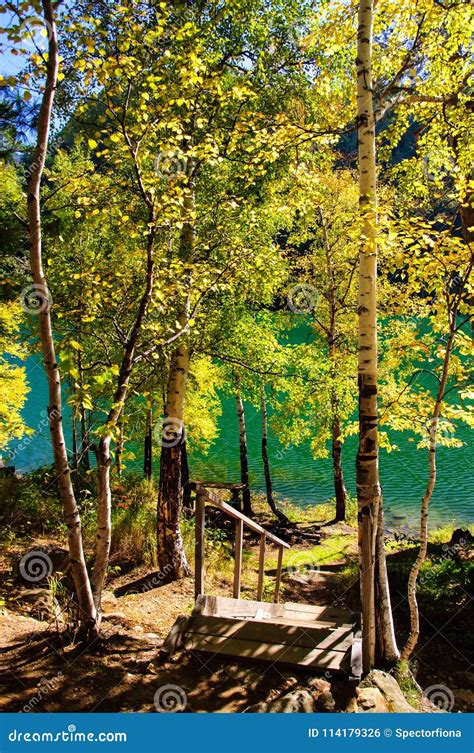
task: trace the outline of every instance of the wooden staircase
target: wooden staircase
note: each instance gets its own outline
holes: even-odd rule
[[[195,606],[191,617],[179,617],[163,645],[163,650],[171,653],[181,647],[191,651],[201,651],[220,656],[231,656],[314,671],[341,672],[359,678],[361,674],[361,644],[359,616],[338,608],[297,603],[279,603],[279,591],[281,579],[283,548],[290,548],[288,544],[264,529],[252,520],[224,502],[202,485],[195,484],[196,492],[195,565]],[[206,502],[211,504],[236,520],[235,566],[234,571],[234,598],[204,595],[204,527]],[[260,549],[257,601],[240,599],[240,579],[242,556],[243,524],[260,535]],[[262,601],[266,540],[278,547],[278,562],[273,603]]]

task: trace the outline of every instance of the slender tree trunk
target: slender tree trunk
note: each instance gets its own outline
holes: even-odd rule
[[[86,423],[86,412],[82,404],[77,408],[80,418],[81,440],[79,445],[78,460],[78,470],[81,469],[85,471],[90,470],[89,454],[88,449],[88,433]],[[82,397],[83,394],[84,376],[82,358],[82,352],[80,349],[77,353],[77,362],[78,376],[79,392]],[[82,334],[82,329],[79,325],[78,334],[79,342]]]
[[[328,280],[328,291],[327,298],[329,311],[328,348],[330,367],[330,375],[331,385],[330,390],[333,472],[336,504],[335,521],[344,521],[346,512],[346,492],[343,475],[342,462],[341,426],[338,397],[335,386],[335,381],[337,376],[336,327],[337,301],[336,303],[334,269],[331,259],[331,249],[329,240],[326,220],[322,208],[318,207],[323,235],[323,241],[325,253],[326,269]]]
[[[342,461],[342,444],[340,438],[341,429],[339,419],[337,416],[337,406],[333,406],[335,415],[332,422],[332,448],[333,470],[336,505],[335,517],[336,521],[344,521],[346,514],[346,491],[343,474]]]
[[[243,507],[243,513],[248,516],[253,516],[250,491],[248,462],[247,441],[245,423],[245,416],[243,403],[240,391],[240,382],[238,378],[236,380],[236,399],[239,433],[240,464],[241,474],[241,483],[246,485],[242,491]]]
[[[124,428],[123,421],[122,417],[118,423],[118,436],[116,446],[116,458],[115,456],[116,464],[117,474],[119,478],[121,478],[123,469],[123,465],[122,461],[124,445]]]
[[[189,351],[187,343],[183,343],[174,353],[170,367],[162,437],[157,518],[157,557],[160,570],[167,569],[172,579],[178,579],[191,574],[184,550],[180,529],[180,515],[182,503],[182,445],[184,434],[184,411],[186,383],[189,366]]]
[[[130,379],[135,361],[135,352],[138,338],[150,303],[154,278],[154,258],[155,218],[153,208],[150,206],[149,225],[150,230],[147,241],[147,259],[145,288],[140,300],[135,320],[125,345],[112,405],[104,425],[105,430],[97,448],[98,510],[98,525],[96,541],[94,566],[91,579],[92,583],[94,599],[100,619],[100,609],[102,593],[106,577],[110,551],[111,533],[111,505],[112,499],[110,483],[110,472],[112,462],[110,448],[111,441],[122,415],[128,390]]]
[[[74,404],[72,412],[72,444],[73,466],[77,476],[79,464],[78,444],[77,437],[77,419],[78,413],[77,406]]]
[[[378,642],[385,652],[379,657],[382,663],[392,664],[398,657],[398,650],[395,642],[385,562],[384,546],[377,547],[377,532],[382,501],[378,464],[377,351],[377,226],[376,203],[376,157],[372,73],[372,44],[374,0],[361,0],[359,4],[357,56],[357,80],[359,176],[360,208],[362,223],[362,238],[359,268],[359,356],[358,371],[359,393],[359,443],[356,466],[356,479],[359,513],[359,547],[361,578],[361,597],[363,621],[363,669],[368,672],[376,662],[376,634],[377,628],[384,638]],[[386,611],[382,614],[376,607],[376,577],[386,602]]]
[[[177,579],[191,574],[184,550],[180,528],[180,514],[182,506],[183,489],[182,466],[182,443],[185,437],[184,416],[186,389],[190,358],[188,336],[183,334],[171,360],[167,389],[160,464],[160,474],[157,510],[157,556],[159,568],[168,570],[172,579]],[[195,244],[194,211],[195,199],[194,194],[193,161],[188,159],[187,167],[189,183],[189,190],[184,199],[184,222],[181,234],[179,251],[182,260],[192,258]],[[177,319],[181,327],[185,330],[189,317],[189,294],[185,304],[178,313]]]
[[[87,422],[86,411],[81,405],[80,412],[81,442],[80,446],[79,461],[80,466],[85,472],[90,470],[89,448]]]
[[[261,447],[266,489],[266,495],[268,504],[273,513],[281,523],[286,523],[289,521],[284,514],[277,508],[273,494],[270,467],[268,455],[268,420],[265,387],[262,383],[261,402],[262,424],[262,442]]]
[[[420,534],[420,546],[418,554],[410,572],[408,583],[408,596],[410,611],[410,633],[401,654],[401,658],[407,660],[412,653],[418,641],[420,629],[419,613],[416,595],[417,579],[421,568],[426,558],[428,543],[428,508],[436,483],[436,456],[438,425],[449,372],[449,368],[456,331],[456,307],[450,315],[450,331],[445,350],[441,379],[439,384],[429,430],[429,476],[428,481],[421,505]]]
[[[41,303],[39,317],[40,334],[44,365],[48,382],[48,411],[55,470],[68,531],[68,542],[71,568],[78,600],[80,633],[84,638],[89,639],[97,634],[97,616],[83,550],[80,518],[72,485],[63,430],[60,374],[56,357],[51,321],[48,289],[42,266],[42,241],[40,187],[48,145],[52,109],[58,71],[58,54],[57,35],[52,4],[50,0],[42,0],[43,13],[49,29],[48,59],[46,69],[46,80],[38,117],[37,140],[33,165],[28,185],[28,224],[30,244],[30,264],[37,298]]]
[[[184,438],[182,445],[182,475],[183,497],[183,506],[188,512],[192,512],[193,508],[190,484],[190,477],[187,447],[186,438]]]
[[[110,483],[110,469],[112,462],[110,451],[111,436],[106,436],[100,440],[97,449],[98,507],[97,531],[96,536],[96,552],[91,580],[92,584],[95,604],[100,619],[101,601],[102,592],[106,576],[109,559],[111,536],[111,503],[112,499]]]
[[[148,407],[146,414],[146,420],[144,444],[144,475],[149,481],[152,477],[152,453],[153,449],[152,440],[152,408]]]

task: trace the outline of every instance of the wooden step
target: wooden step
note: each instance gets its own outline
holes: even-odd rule
[[[352,644],[352,627],[334,628],[323,626],[302,627],[298,625],[286,625],[279,623],[260,621],[237,620],[223,617],[196,615],[190,619],[186,632],[218,637],[226,637],[235,639],[252,640],[267,643],[303,646],[309,648],[331,649],[345,652]]]
[[[255,660],[307,668],[319,668],[345,672],[349,671],[349,656],[347,652],[316,648],[262,642],[194,633],[186,633],[184,644],[188,650],[197,650],[219,655],[228,655],[251,660]]]
[[[232,617],[236,619],[265,619],[283,621],[288,624],[298,624],[303,623],[310,625],[315,622],[321,622],[338,625],[352,625],[352,616],[349,611],[327,606],[317,606],[287,602],[283,604],[213,596],[202,596],[197,599],[194,613]]]
[[[360,635],[350,612],[333,607],[290,603],[280,604],[202,595],[197,598],[194,610],[190,617],[178,618],[162,648],[171,653],[181,646],[189,650],[281,664],[304,669],[323,669],[360,676]]]

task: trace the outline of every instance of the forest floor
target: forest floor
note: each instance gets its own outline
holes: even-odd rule
[[[178,615],[189,614],[193,606],[193,578],[164,584],[153,567],[113,567],[103,602],[105,616],[101,640],[86,649],[71,644],[67,632],[58,629],[54,614],[35,619],[25,598],[30,591],[14,582],[15,564],[29,548],[59,543],[44,537],[30,538],[26,541],[17,538],[0,557],[0,575],[7,594],[0,615],[0,711],[155,711],[155,694],[163,688],[184,698],[186,712],[241,712],[250,705],[277,698],[304,684],[305,676],[293,670],[185,651],[170,658],[159,650]],[[317,508],[306,510],[298,525],[285,530],[292,547],[285,564],[281,600],[334,605],[358,611],[357,545],[355,527],[344,523],[330,524],[319,518]],[[421,599],[422,635],[412,664],[421,687],[441,684],[450,689],[456,699],[453,711],[474,710],[472,655],[466,624],[472,624],[472,602],[465,583],[456,579],[457,570],[452,574],[449,594],[426,607]],[[406,578],[415,548],[408,542],[389,544],[389,569],[397,634],[402,638],[407,632]],[[227,550],[225,525],[209,552],[206,592],[218,595],[231,595],[233,562]],[[250,535],[245,541],[242,598],[255,598],[259,539]],[[320,710],[344,710],[355,689],[346,678],[326,676],[336,706]],[[270,600],[277,551],[269,551],[266,562],[266,598]],[[429,551],[443,558],[451,542],[440,535]],[[259,511],[259,521],[269,528],[275,522]],[[455,556],[471,560],[470,551],[456,549]]]

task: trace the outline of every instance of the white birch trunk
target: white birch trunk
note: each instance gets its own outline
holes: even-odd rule
[[[374,0],[360,0],[358,17],[357,68],[357,109],[360,207],[362,228],[359,273],[358,337],[359,341],[358,377],[359,385],[359,444],[356,468],[356,480],[359,508],[359,545],[361,576],[361,596],[363,620],[363,669],[368,672],[376,662],[376,628],[380,630],[379,646],[382,650],[381,662],[393,662],[399,657],[395,642],[386,571],[384,546],[381,537],[377,548],[377,535],[382,501],[378,465],[377,353],[377,230],[375,124],[373,98],[372,65],[372,45]],[[380,590],[379,605],[384,604],[386,611],[376,610],[376,580]]]
[[[33,166],[28,185],[28,224],[30,243],[30,264],[37,295],[43,298],[39,319],[40,335],[44,365],[48,382],[48,411],[55,470],[68,531],[68,543],[71,567],[78,600],[80,626],[82,635],[87,639],[97,634],[97,616],[83,550],[80,517],[71,480],[62,424],[62,407],[60,374],[56,357],[47,290],[47,285],[42,266],[42,238],[40,192],[41,181],[48,146],[51,116],[59,63],[58,56],[57,34],[52,3],[48,0],[43,0],[42,4],[45,19],[50,27],[46,81],[38,118],[37,139]]]

